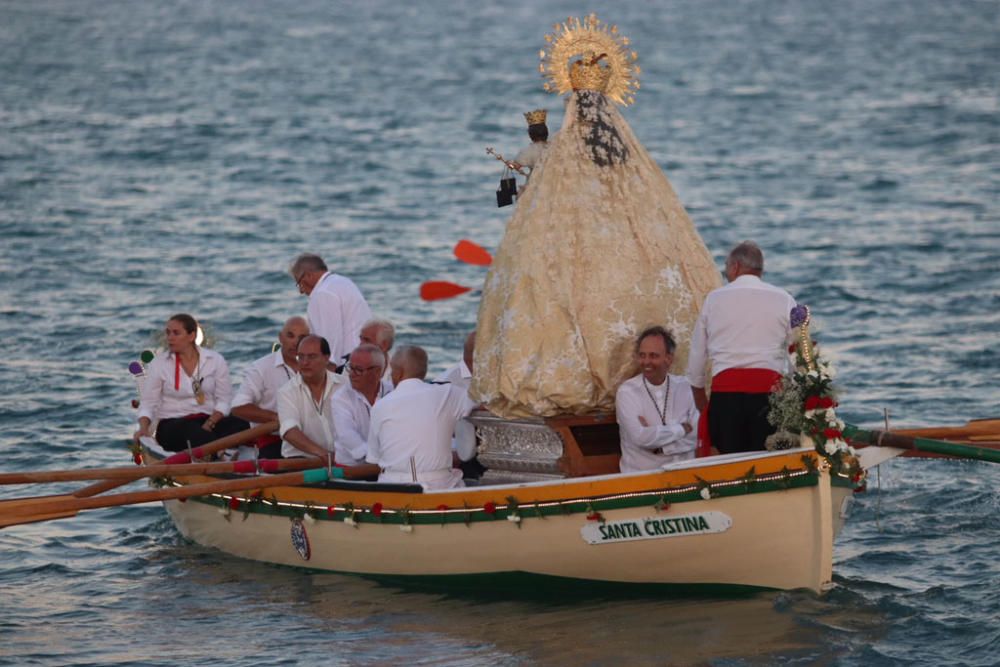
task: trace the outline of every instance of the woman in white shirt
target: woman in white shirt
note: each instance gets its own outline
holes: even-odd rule
[[[156,423],[156,440],[166,451],[182,451],[189,445],[195,447],[245,429],[249,426],[244,420],[229,415],[233,392],[227,364],[221,354],[195,344],[199,325],[191,315],[177,313],[167,321],[165,329],[168,352],[156,357],[149,365],[141,394],[139,413],[139,428],[134,435],[135,440],[151,434],[151,426]]]

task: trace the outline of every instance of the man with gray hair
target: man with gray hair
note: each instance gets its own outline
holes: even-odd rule
[[[238,392],[233,400],[232,414],[248,421],[252,426],[278,419],[277,406],[277,396],[280,388],[298,374],[297,350],[299,341],[310,333],[306,320],[298,316],[288,318],[278,336],[280,345],[279,349],[255,361],[246,371]],[[281,458],[281,440],[277,432],[258,438],[256,445],[259,451],[259,458]]]
[[[389,362],[390,357],[389,353],[394,343],[395,329],[392,323],[387,320],[378,318],[371,318],[363,324],[360,331],[360,343],[374,345],[380,349],[384,357],[384,371],[382,379],[388,383],[391,389],[391,370]]]
[[[452,468],[451,438],[457,422],[469,414],[475,405],[464,390],[449,384],[430,384],[424,382],[428,363],[426,351],[416,346],[401,346],[391,357],[392,377],[396,388],[372,407],[366,460],[381,467],[379,482],[409,482],[422,484],[426,489],[443,489],[463,486],[461,471]]]
[[[372,407],[392,390],[391,385],[381,379],[386,362],[384,352],[374,345],[362,343],[351,354],[345,373],[349,378],[349,385],[337,391],[332,400],[333,417],[336,428],[335,441],[336,462],[346,465],[357,465],[365,463]]]
[[[289,269],[299,291],[309,297],[307,316],[311,332],[326,339],[330,347],[332,364],[336,366],[360,343],[359,335],[363,323],[371,317],[371,311],[364,297],[354,282],[344,276],[330,272],[322,258],[314,254],[306,253],[298,256]]]
[[[692,335],[687,372],[696,405],[701,413],[699,427],[700,455],[706,455],[712,447],[723,453],[764,450],[765,439],[775,431],[766,418],[769,408],[768,395],[788,368],[789,358],[787,348],[792,333],[790,319],[795,301],[788,292],[761,280],[764,268],[763,253],[755,242],[745,241],[733,248],[726,261],[725,272],[729,284],[712,291],[707,295]],[[706,395],[706,366],[709,361],[712,367],[711,402]]]

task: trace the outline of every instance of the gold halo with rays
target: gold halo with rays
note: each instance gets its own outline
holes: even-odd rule
[[[603,92],[607,97],[624,106],[634,103],[634,93],[639,89],[637,55],[630,47],[630,40],[618,32],[617,26],[603,23],[593,13],[581,19],[570,16],[565,22],[553,25],[553,32],[544,36],[548,46],[539,52],[540,60],[539,71],[546,80],[543,86],[546,91],[563,94],[572,90],[570,71],[572,60],[581,58],[588,54],[606,54],[605,61],[610,71],[610,77]]]

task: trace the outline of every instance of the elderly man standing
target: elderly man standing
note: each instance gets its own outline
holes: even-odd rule
[[[767,420],[769,394],[788,366],[787,346],[791,335],[790,316],[796,302],[788,292],[761,280],[764,268],[763,253],[755,242],[745,241],[733,248],[726,261],[725,272],[729,284],[707,294],[693,332],[687,374],[691,384],[695,402],[702,414],[699,430],[702,454],[706,454],[709,444],[721,453],[762,450],[766,439],[774,430]],[[706,396],[706,364],[710,360],[713,371],[711,401]]]
[[[329,272],[326,264],[319,256],[307,253],[298,256],[289,269],[300,292],[309,296],[307,312],[309,326],[312,333],[325,338],[330,346],[332,358],[337,366],[359,342],[359,334],[363,323],[371,317],[371,310],[355,283],[345,276]]]
[[[635,358],[642,372],[622,383],[616,394],[616,412],[621,441],[620,472],[631,472],[656,469],[667,463],[694,458],[697,443],[694,428],[698,420],[698,414],[688,382],[684,377],[668,374],[675,354],[676,344],[671,334],[661,326],[653,326],[642,332],[636,342]]]
[[[324,458],[333,453],[335,448],[334,425],[331,397],[338,383],[342,382],[343,378],[329,371],[330,349],[326,340],[320,336],[308,335],[299,342],[297,357],[299,374],[286,383],[278,392],[278,412],[282,442],[282,456],[287,457],[314,456]]]
[[[254,362],[245,372],[243,380],[233,402],[232,414],[250,422],[252,426],[278,419],[277,408],[278,390],[298,373],[297,348],[300,340],[310,333],[305,318],[294,316],[286,321],[278,336],[280,348]],[[281,438],[276,432],[258,439],[257,444],[260,458],[281,458]]]
[[[381,379],[386,362],[383,351],[374,345],[362,343],[351,354],[346,370],[351,383],[339,390],[332,399],[334,421],[336,425],[335,447],[337,463],[352,466],[365,463],[372,407],[392,390],[391,385]]]
[[[406,482],[421,483],[427,490],[463,487],[461,472],[452,468],[451,438],[457,422],[468,414],[475,406],[465,391],[449,384],[428,384],[423,381],[427,371],[427,353],[418,346],[402,346],[392,355],[391,364],[395,389],[372,408],[366,461],[381,467],[380,482]]]
[[[360,343],[374,345],[380,349],[384,357],[384,369],[382,379],[388,383],[391,389],[391,368],[389,362],[391,349],[394,343],[395,329],[392,323],[384,319],[372,318],[364,323],[360,331]]]

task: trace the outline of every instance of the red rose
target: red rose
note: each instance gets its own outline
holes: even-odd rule
[[[496,511],[496,504],[492,501],[488,501],[490,502],[485,503],[483,507],[484,511],[488,514],[494,514]]]
[[[818,407],[826,409],[829,408],[833,408],[835,404],[834,400],[830,397],[820,397]]]
[[[788,353],[791,354],[795,352],[796,348],[796,344],[794,343],[788,346]]]
[[[132,459],[133,457],[133,462],[137,465],[141,465],[142,463],[142,458],[141,454],[137,453],[134,453]]]
[[[806,398],[805,405],[805,410],[813,410],[818,408],[820,404],[820,398],[815,396],[810,396]]]
[[[240,499],[234,496],[229,499],[229,508],[234,510],[239,509],[240,505]]]
[[[336,512],[336,508],[333,506],[328,506],[326,509],[328,516],[332,517],[334,516]]]
[[[377,517],[381,517],[383,510],[383,506],[381,502],[377,502],[373,504],[371,510],[372,514]]]
[[[599,521],[603,519],[601,513],[595,511],[591,513],[586,516],[587,520],[592,521]]]
[[[838,439],[842,436],[842,432],[839,430],[831,428],[826,428],[828,429],[824,429],[823,434],[826,439]]]
[[[439,504],[436,509],[439,511],[445,511],[449,509],[449,506],[445,504]]]

